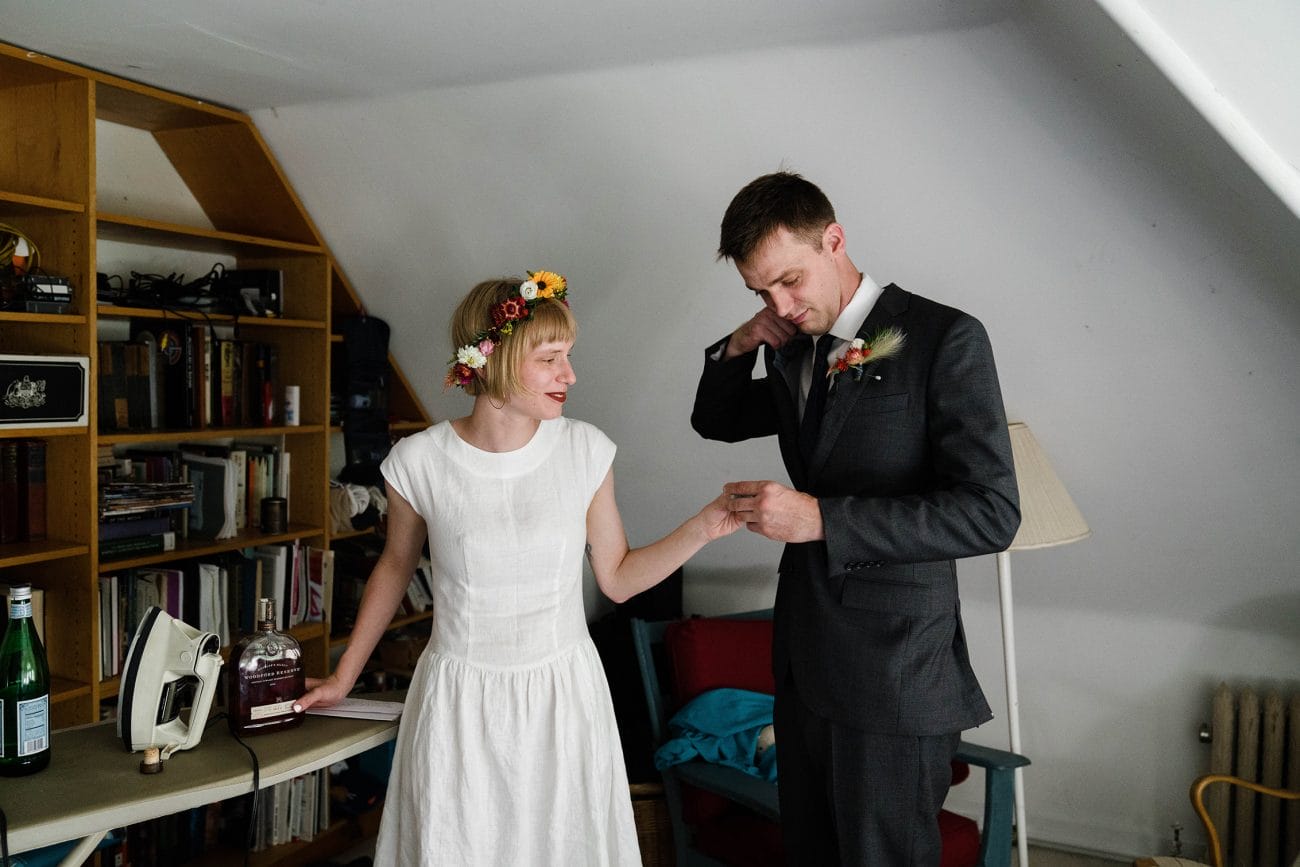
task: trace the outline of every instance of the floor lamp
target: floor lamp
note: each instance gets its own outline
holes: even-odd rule
[[[1011,752],[1021,753],[1021,743],[1011,587],[1010,552],[1052,547],[1081,540],[1089,536],[1091,531],[1029,429],[1023,422],[1012,422],[1009,428],[1021,510],[1021,525],[1009,549],[996,555],[1003,638],[1010,745]],[[1020,867],[1028,867],[1028,839],[1026,831],[1025,804],[1022,770],[1018,767],[1014,772],[1015,824]]]

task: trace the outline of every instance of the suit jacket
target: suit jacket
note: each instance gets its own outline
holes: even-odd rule
[[[721,343],[711,346],[697,392],[691,425],[705,438],[732,442],[776,433],[793,487],[818,497],[826,540],[787,544],[782,555],[775,608],[773,667],[779,689],[788,670],[802,699],[819,714],[843,724],[880,733],[923,735],[954,733],[990,720],[991,712],[971,667],[961,617],[954,559],[1006,550],[1019,526],[1019,503],[1006,420],[989,339],[982,325],[970,315],[891,286],[886,286],[858,334],[866,340],[891,325],[904,332],[905,344],[898,354],[866,364],[859,379],[850,370],[834,376],[818,440],[806,467],[798,447],[798,392],[801,366],[813,340],[801,334],[777,351],[765,346],[766,377],[752,378],[756,352],[727,361],[711,361]]]

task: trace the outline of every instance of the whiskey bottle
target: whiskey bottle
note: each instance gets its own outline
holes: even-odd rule
[[[14,585],[9,592],[9,620],[0,644],[0,776],[17,776],[35,773],[48,766],[51,754],[49,716],[49,673],[46,655],[32,621],[31,585]]]
[[[262,598],[257,602],[257,631],[243,638],[232,648],[227,673],[227,714],[231,731],[239,737],[283,730],[300,725],[305,713],[294,711],[293,706],[306,690],[300,644],[293,637],[276,629],[274,599]]]

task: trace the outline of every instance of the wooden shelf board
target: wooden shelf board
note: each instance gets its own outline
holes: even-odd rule
[[[72,325],[84,325],[88,319],[85,315],[77,314],[32,313],[13,311],[0,311],[0,322],[10,322],[32,324]]]
[[[141,556],[101,561],[98,565],[98,573],[107,574],[126,569],[158,563],[203,556],[254,546],[287,542],[301,538],[324,535],[323,528],[294,524],[287,532],[278,534],[265,534],[254,528],[249,528],[228,539],[216,540],[178,540],[176,550],[157,552]]]
[[[159,90],[127,80],[101,74],[95,77],[99,82],[96,91],[96,115],[99,119],[129,127],[152,131],[180,128],[190,128],[244,121],[244,116],[223,107]]]
[[[50,687],[50,700],[52,704],[73,700],[87,696],[90,692],[90,684],[52,675]]]
[[[395,617],[384,630],[391,631],[432,619],[432,610],[410,615]],[[331,649],[346,645],[350,642],[350,633],[343,635],[331,635],[330,644]]]
[[[83,555],[89,552],[89,544],[62,540],[46,540],[35,542],[16,542],[0,545],[0,568],[5,568],[50,561]]]
[[[27,438],[47,438],[52,437],[86,435],[89,427],[83,425],[71,427],[0,428],[0,439]]]
[[[227,314],[180,308],[133,307],[100,303],[97,307],[98,318],[130,318],[175,319],[194,322],[212,323],[221,325],[237,323],[241,328],[262,327],[322,330],[325,326],[325,322],[317,320],[293,319],[272,317],[236,316]]]
[[[190,226],[119,214],[101,213],[97,217],[98,234],[105,239],[165,247],[237,255],[264,255],[269,251],[321,255],[325,252],[320,246]]]
[[[82,213],[86,212],[86,206],[80,203],[69,201],[0,190],[0,212],[9,215],[23,215],[38,214],[50,211],[73,213]]]
[[[393,430],[417,432],[425,429],[430,426],[431,422],[420,420],[406,420],[390,422],[389,427]]]
[[[264,437],[269,436],[308,434],[320,434],[324,429],[324,425],[300,425],[295,426],[245,427],[213,427],[190,429],[172,429],[153,431],[140,431],[103,434],[98,437],[98,444],[103,445],[124,445],[160,442],[209,440],[227,438]]]

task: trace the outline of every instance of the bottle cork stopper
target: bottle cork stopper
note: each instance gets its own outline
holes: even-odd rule
[[[155,774],[160,773],[165,769],[160,757],[160,750],[156,747],[149,747],[144,749],[144,757],[140,763],[140,772],[144,774]]]

